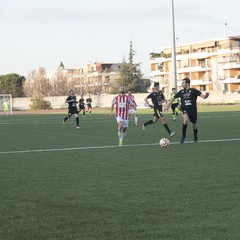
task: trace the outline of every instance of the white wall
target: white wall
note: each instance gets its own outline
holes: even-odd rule
[[[198,98],[198,103],[209,104],[230,104],[240,103],[240,94],[224,94],[221,92],[215,92],[210,95],[208,99],[206,99]],[[117,94],[108,94],[104,95],[91,95],[91,97],[93,101],[92,105],[94,106],[92,107],[109,107],[111,106],[111,102],[115,95]],[[13,98],[13,110],[28,110],[30,109],[29,105],[31,104],[30,98]],[[51,102],[53,109],[60,109],[67,108],[69,104],[65,104],[66,96],[60,96],[58,97],[46,97],[45,100],[47,100]],[[140,105],[144,102],[144,97],[145,99],[148,94],[149,93],[142,93],[138,94],[134,94],[136,103]],[[78,101],[80,97],[81,96],[77,96]],[[88,97],[84,95],[85,99]]]

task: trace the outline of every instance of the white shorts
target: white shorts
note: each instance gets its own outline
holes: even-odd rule
[[[136,111],[133,109],[129,109],[128,113],[129,111],[129,115],[134,114],[136,114]]]
[[[124,127],[128,128],[128,120],[121,119],[123,118],[119,116],[116,118],[117,123],[122,122]]]

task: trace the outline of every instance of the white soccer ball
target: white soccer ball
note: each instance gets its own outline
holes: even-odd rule
[[[161,148],[167,148],[170,144],[170,143],[169,139],[165,138],[160,139],[160,142],[159,143]]]

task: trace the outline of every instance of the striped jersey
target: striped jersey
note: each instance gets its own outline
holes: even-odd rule
[[[128,95],[128,96],[131,101],[131,103],[129,105],[129,110],[130,110],[134,109],[135,111],[135,105],[136,105],[134,96],[132,95]]]
[[[126,95],[125,94],[121,94],[117,96],[112,100],[112,104],[115,105],[116,105],[116,117],[120,116],[122,119],[127,120],[128,120],[129,112],[128,113],[129,108],[129,104],[131,104],[133,103],[131,99]]]

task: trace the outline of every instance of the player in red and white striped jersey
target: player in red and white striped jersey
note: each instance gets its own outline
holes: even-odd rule
[[[127,131],[128,127],[129,108],[129,105],[134,103],[132,101],[125,93],[125,87],[121,86],[119,90],[120,91],[119,95],[115,97],[112,101],[110,116],[111,117],[113,112],[114,106],[115,104],[116,106],[116,115],[115,113],[116,120],[118,124],[118,132],[119,142],[119,146],[121,146],[123,145],[123,141],[126,136]]]
[[[134,115],[135,125],[138,126],[138,117],[136,109],[137,105],[135,101],[134,95],[132,95],[131,91],[128,91],[128,95],[129,99],[131,99],[132,102],[129,106],[129,115],[133,115],[132,114]]]

